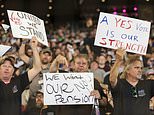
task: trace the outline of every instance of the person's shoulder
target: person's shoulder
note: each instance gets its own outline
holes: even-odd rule
[[[152,79],[148,79],[146,80],[141,80],[148,83],[154,83],[154,80]]]
[[[125,84],[123,85],[128,84],[127,80],[122,78],[118,78],[117,84]]]

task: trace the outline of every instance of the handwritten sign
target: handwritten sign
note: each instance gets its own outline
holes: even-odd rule
[[[43,74],[44,92],[44,101],[45,105],[60,105],[85,104],[93,104],[94,102],[94,97],[92,96],[90,96],[90,92],[94,89],[94,81],[93,74],[91,73],[45,73]]]
[[[146,21],[130,18],[116,15],[104,13],[101,12],[99,17],[97,29],[96,34],[95,41],[94,45],[115,49],[119,48],[121,47],[126,49],[126,51],[145,55],[146,54],[149,37],[150,33],[150,29],[151,23]]]
[[[0,56],[3,56],[11,47],[12,46],[0,45]]]
[[[25,38],[30,39],[33,37],[31,36],[36,36],[39,42],[47,46],[48,46],[47,38],[44,25],[44,21],[35,16],[31,14],[19,11],[7,10],[8,15],[11,28],[13,36],[13,37],[20,38]]]

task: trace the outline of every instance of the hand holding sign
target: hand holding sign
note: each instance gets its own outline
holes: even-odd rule
[[[37,38],[34,36],[33,36],[30,42],[31,48],[37,47],[38,43]]]
[[[123,61],[125,57],[126,53],[125,49],[119,48],[118,48],[116,52],[116,60]]]
[[[90,95],[95,97],[96,99],[100,99],[101,98],[100,94],[98,90],[94,90],[92,91],[91,91]]]

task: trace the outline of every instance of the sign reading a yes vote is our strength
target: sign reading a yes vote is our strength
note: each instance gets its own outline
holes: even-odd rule
[[[97,29],[96,34],[95,41],[94,45],[115,49],[120,48],[124,48],[129,52],[141,54],[145,55],[147,50],[148,43],[150,32],[151,23],[150,22],[137,19],[130,18],[122,16],[115,15],[101,12],[99,17]]]
[[[45,105],[62,105],[87,104],[93,104],[94,102],[94,97],[92,96],[90,96],[90,92],[94,89],[94,81],[93,74],[91,73],[43,73],[44,93],[44,101]]]
[[[47,46],[48,46],[47,38],[45,29],[44,25],[44,21],[33,15],[28,13],[19,11],[7,10],[8,15],[11,28],[13,36],[13,37],[20,38],[25,38],[30,39],[34,36],[36,36],[39,42]]]

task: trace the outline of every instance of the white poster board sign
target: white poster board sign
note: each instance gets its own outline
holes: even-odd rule
[[[13,36],[13,37],[20,38],[25,38],[30,39],[34,36],[36,36],[39,42],[47,46],[48,46],[48,43],[45,29],[44,25],[44,21],[33,15],[28,13],[19,11],[7,10],[8,15],[11,28]]]
[[[90,96],[90,92],[94,89],[94,80],[93,73],[43,73],[44,93],[44,104],[47,105],[65,105],[88,104],[93,104],[94,102],[94,97],[92,96]]]
[[[0,56],[3,56],[11,47],[12,46],[0,45]]]
[[[115,15],[101,12],[99,17],[97,29],[96,34],[95,41],[94,45],[109,48],[116,49],[122,47],[120,48],[124,48],[129,52],[136,53],[145,55],[147,50],[147,48],[150,32],[151,23],[150,22],[137,19],[130,18],[122,16]]]

